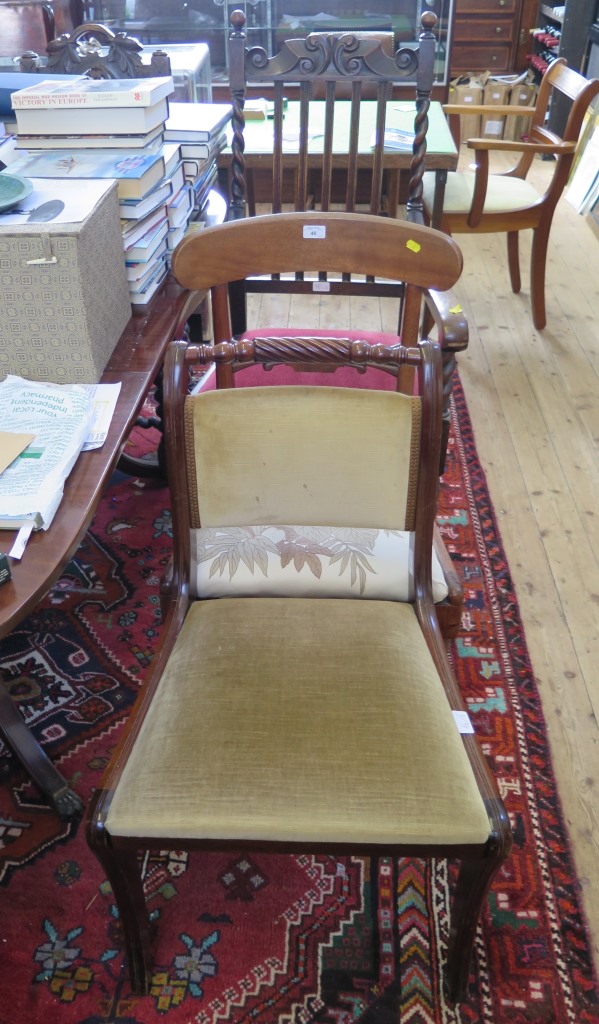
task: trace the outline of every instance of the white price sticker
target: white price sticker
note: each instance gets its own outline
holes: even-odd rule
[[[304,225],[303,230],[303,238],[309,238],[320,239],[326,237],[326,227],[323,225]]]

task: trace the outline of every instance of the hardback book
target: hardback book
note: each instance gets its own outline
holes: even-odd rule
[[[208,161],[201,170],[200,174],[191,182],[194,193],[197,197],[205,188],[207,184],[210,189],[216,178],[217,174],[217,167],[215,161]]]
[[[188,182],[192,183],[197,179],[201,172],[206,161],[193,159],[191,160],[184,160],[183,165],[185,177]]]
[[[180,145],[182,159],[193,159],[204,160],[213,158],[227,146],[227,136],[226,131],[223,131],[209,142],[201,143],[186,143],[182,142]]]
[[[146,196],[142,199],[138,200],[133,199],[121,200],[119,203],[119,214],[122,219],[129,220],[138,220],[144,217],[160,207],[165,207],[169,198],[173,193],[172,185],[170,180],[166,180],[155,188]]]
[[[188,224],[185,222],[178,226],[170,229],[169,230],[167,238],[167,246],[169,254],[171,254],[182,239],[186,236]]]
[[[156,268],[156,273],[146,285],[143,290],[137,291],[130,288],[130,301],[133,307],[145,307],[150,301],[163,282],[168,272],[168,266],[166,260],[160,262]]]
[[[19,530],[21,527],[33,523],[33,529],[37,530],[42,528],[44,524],[44,519],[40,513],[33,513],[16,516],[4,516],[0,515],[0,530]]]
[[[171,76],[139,79],[94,79],[81,76],[65,81],[46,79],[12,93],[11,102],[13,110],[87,107],[150,107],[174,92],[174,84]]]
[[[149,212],[145,217],[137,219],[121,219],[120,223],[123,245],[126,250],[141,242],[147,234],[158,227],[167,220],[166,209],[166,201],[159,208]]]
[[[170,180],[172,189],[172,195],[175,196],[183,186],[185,182],[183,167],[182,163],[179,163],[168,180]]]
[[[227,139],[225,132],[216,140],[216,145],[212,143],[207,144],[189,145],[181,144],[180,146],[186,179],[193,182],[215,161],[219,152],[226,147]],[[204,156],[198,155],[202,148],[208,155]],[[197,150],[195,155],[191,151]]]
[[[82,134],[61,136],[57,135],[23,134],[16,136],[15,149],[36,150],[49,150],[64,149],[70,151],[74,149],[143,149],[154,144],[160,145],[163,140],[163,124],[161,123],[147,132],[139,134],[112,135],[108,134]]]
[[[167,249],[167,240],[165,237],[160,244],[149,260],[131,263],[127,263],[126,272],[130,290],[133,288],[142,290],[153,275],[154,270],[160,262],[163,262]]]
[[[188,221],[193,208],[193,192],[190,184],[186,182],[167,204],[167,215],[170,228],[175,228]]]
[[[169,113],[165,126],[165,141],[206,143],[220,135],[232,116],[232,108],[230,104],[216,103],[170,103]]]
[[[181,162],[180,144],[172,142],[164,142],[161,147],[160,151],[164,160],[165,168],[165,176],[170,177],[175,171],[178,166]]]
[[[20,108],[15,111],[17,123],[17,134],[43,134],[67,136],[81,134],[99,134],[140,135],[148,132],[165,121],[168,116],[168,100],[164,98],[151,106],[123,107],[104,108],[100,107],[74,108],[58,108],[50,110],[46,108]]]
[[[209,194],[215,183],[217,178],[217,169],[215,164],[212,164],[211,172],[206,176],[202,182],[197,182],[193,184],[194,200],[194,210],[197,214],[203,210],[209,198]]]
[[[74,150],[70,153],[50,151],[29,152],[15,160],[11,166],[14,173],[29,177],[62,178],[68,179],[87,178],[116,179],[119,199],[141,199],[153,189],[165,175],[165,162],[161,152],[118,151],[106,151],[91,152]]]
[[[124,238],[124,248],[126,265],[133,263],[149,261],[156,252],[162,242],[166,237],[169,227],[168,216],[162,216],[158,222],[154,224],[133,244],[127,245]]]

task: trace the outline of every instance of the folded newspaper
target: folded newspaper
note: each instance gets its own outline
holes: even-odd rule
[[[34,435],[34,439],[0,475],[0,529],[14,529],[32,523],[34,529],[48,529],[62,498],[65,482],[87,438],[94,413],[93,398],[86,387],[77,385],[61,385],[33,382],[9,374],[0,384],[0,421],[3,431]]]

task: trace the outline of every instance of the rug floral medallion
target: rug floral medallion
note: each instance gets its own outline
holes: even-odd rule
[[[445,1004],[441,979],[446,950],[451,865],[407,860],[265,855],[243,851],[191,855],[166,849],[141,861],[149,907],[158,925],[151,993],[143,998],[131,995],[122,949],[121,929],[111,892],[87,846],[80,821],[60,822],[6,748],[0,750],[0,1024],[58,1021],[64,1024],[276,1024],[541,1024],[599,1024],[598,995],[570,852],[548,753],[546,733],[514,593],[460,387],[456,389],[448,467],[441,490],[440,527],[465,584],[466,606],[461,636],[450,648],[455,671],[514,826],[515,849],[492,889],[477,938],[468,1000],[456,1009]],[[96,786],[152,658],[160,631],[158,584],[172,548],[167,489],[116,474],[78,553],[40,608],[0,645],[1,677],[37,738],[84,801]]]

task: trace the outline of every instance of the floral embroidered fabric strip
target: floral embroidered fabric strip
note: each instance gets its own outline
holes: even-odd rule
[[[284,525],[232,526],[191,530],[191,557],[196,573],[191,585],[194,596],[206,597],[261,596],[332,597],[351,597],[384,600],[410,601],[414,598],[413,586],[414,532],[387,529]],[[442,601],[448,593],[441,567],[433,551],[432,573],[434,602]]]

